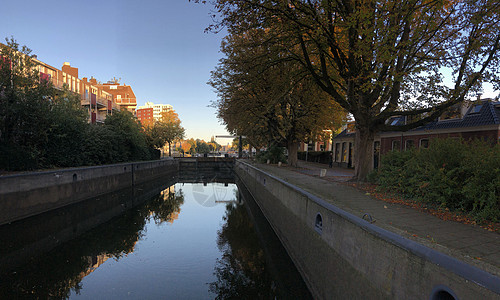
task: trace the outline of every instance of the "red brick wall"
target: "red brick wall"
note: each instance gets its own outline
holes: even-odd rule
[[[414,140],[414,144],[417,149],[420,143],[420,139],[427,139],[431,140],[435,138],[462,137],[463,139],[468,140],[476,138],[485,138],[497,141],[500,134],[500,130],[482,130],[484,131],[464,132],[458,132],[441,134],[437,134],[427,133],[419,135],[391,137],[387,138],[381,137],[381,154],[384,154],[392,150],[392,141],[396,140],[401,141],[402,148],[404,151],[405,147],[406,140]]]

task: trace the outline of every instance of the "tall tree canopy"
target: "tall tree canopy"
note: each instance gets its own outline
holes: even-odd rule
[[[301,69],[295,60],[285,59],[280,59],[286,55],[272,41],[274,36],[265,29],[254,29],[239,35],[231,35],[226,38],[222,46],[222,51],[227,55],[212,74],[210,83],[218,92],[218,100],[214,105],[218,110],[218,117],[225,123],[228,130],[233,133],[246,136],[248,142],[257,148],[275,142],[286,144],[289,152],[289,164],[296,166],[298,142],[315,138],[323,129],[332,129],[339,126],[346,112],[327,94],[314,83],[310,74]]]
[[[385,130],[408,130],[436,118],[447,108],[463,101],[480,90],[484,82],[492,82],[495,88],[499,88],[500,4],[497,0],[383,0],[379,1],[361,0],[316,1],[294,0],[214,0],[214,5],[222,18],[209,29],[216,31],[225,27],[232,36],[244,34],[250,30],[267,29],[274,33],[275,45],[280,46],[287,58],[297,61],[313,78],[316,84],[354,117],[356,124],[355,155],[356,179],[364,180],[370,168],[370,155],[375,133]],[[406,116],[423,115],[404,126],[396,127],[386,124],[386,120],[392,116]]]

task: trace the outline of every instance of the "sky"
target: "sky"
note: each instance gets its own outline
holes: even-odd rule
[[[134,91],[139,106],[147,102],[172,105],[178,114],[186,131],[186,138],[199,138],[209,141],[211,136],[228,134],[224,127],[216,117],[216,109],[207,106],[217,98],[213,88],[206,83],[222,55],[219,51],[224,34],[204,33],[205,28],[212,23],[210,11],[214,8],[207,4],[198,4],[184,0],[103,0],[99,1],[43,0],[3,0],[0,11],[0,41],[13,36],[19,44],[28,46],[40,60],[59,69],[66,62],[79,69],[79,78],[92,76],[103,83],[114,77],[121,78],[120,83],[130,85]],[[225,144],[230,141],[223,139],[217,139],[218,143]]]
[[[132,86],[139,106],[149,102],[172,105],[178,114],[186,131],[186,138],[199,138],[209,141],[212,136],[229,134],[216,117],[216,110],[208,105],[217,98],[213,88],[206,84],[222,55],[219,51],[224,34],[204,33],[205,28],[212,23],[210,13],[213,8],[208,4],[198,4],[184,0],[93,0],[83,1],[61,0],[3,0],[0,9],[0,39],[13,36],[19,44],[28,46],[41,61],[60,69],[65,61],[79,69],[79,78],[94,76],[99,81],[105,82],[115,77],[121,79],[120,83]],[[494,97],[498,94],[487,87],[482,97]],[[221,144],[227,144],[231,139],[216,139]]]

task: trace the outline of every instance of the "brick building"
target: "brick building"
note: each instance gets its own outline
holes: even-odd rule
[[[500,101],[491,99],[483,99],[475,102],[469,105],[455,106],[445,113],[437,120],[420,127],[405,132],[397,131],[379,133],[375,138],[373,145],[372,167],[377,168],[380,162],[380,155],[384,154],[390,151],[404,151],[410,148],[427,148],[432,139],[437,138],[461,138],[465,140],[480,139],[496,143],[500,142]],[[333,158],[335,166],[346,167],[350,168],[354,167],[353,161],[354,155],[354,143],[355,131],[353,125],[343,131],[333,139],[334,147]],[[386,121],[392,125],[403,125],[406,121],[406,117],[394,117]]]
[[[153,112],[153,108],[151,107],[149,108],[137,108],[135,112],[137,118],[143,126],[152,126],[154,122]]]
[[[95,84],[95,85],[108,93],[112,94],[114,100],[121,108],[126,110],[132,113],[135,111],[137,104],[136,96],[132,89],[129,85],[115,83],[111,82],[105,83],[97,83],[96,79],[91,79],[91,82]]]
[[[162,118],[162,113],[174,110],[172,106],[168,104],[155,104],[151,102],[146,102],[144,106],[140,106],[135,110],[135,114],[138,120],[145,126],[151,125],[156,121],[160,121]]]

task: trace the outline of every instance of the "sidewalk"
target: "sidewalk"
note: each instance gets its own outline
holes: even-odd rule
[[[287,166],[256,164],[259,168],[307,191],[320,197],[336,206],[361,218],[366,213],[372,217],[375,225],[420,243],[482,269],[496,276],[500,276],[500,234],[496,232],[491,232],[477,226],[464,224],[452,221],[446,221],[432,215],[417,210],[404,205],[388,203],[371,197],[363,192],[338,181],[346,181],[352,177],[354,171],[338,168],[329,168],[328,165],[299,161],[299,167],[295,168]],[[320,177],[321,169],[326,169],[326,176]]]

